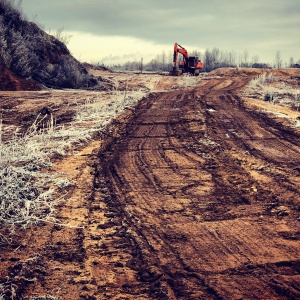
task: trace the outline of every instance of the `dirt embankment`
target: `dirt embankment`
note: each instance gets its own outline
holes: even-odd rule
[[[300,133],[298,129],[243,99],[240,93],[250,77],[230,76],[220,78],[213,76],[202,81],[195,87],[154,94],[140,103],[135,111],[127,111],[112,124],[105,139],[96,141],[76,155],[58,163],[55,169],[66,172],[77,182],[69,194],[70,201],[61,206],[60,217],[63,222],[75,227],[46,224],[42,227],[33,227],[13,243],[2,245],[1,276],[11,282],[22,300],[29,295],[52,295],[60,299],[294,299],[300,298],[300,244],[300,208],[299,204],[300,186]]]
[[[271,73],[275,76],[277,77],[281,77],[281,76],[286,78],[292,76],[299,76],[300,71],[296,68],[274,69],[270,69],[250,68],[219,68],[209,73],[210,76],[229,76],[248,77],[258,76],[262,74],[263,73],[267,74],[267,75]]]
[[[5,67],[6,66],[0,65],[0,90],[3,91],[14,91],[29,90],[33,90],[38,91],[36,90],[41,90],[41,86],[37,83],[33,81],[27,80],[21,77],[16,75]]]

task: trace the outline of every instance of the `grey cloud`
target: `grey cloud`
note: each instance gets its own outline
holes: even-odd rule
[[[191,44],[203,48],[217,47],[231,49],[232,43],[242,49],[251,49],[256,47],[259,53],[259,46],[262,41],[267,41],[275,47],[277,41],[278,47],[286,41],[293,54],[292,48],[299,49],[300,13],[300,2],[296,0],[283,1],[279,0],[225,0],[191,0],[187,2],[172,0],[92,0],[83,2],[78,0],[50,1],[30,0],[23,0],[23,9],[29,16],[37,14],[39,22],[45,24],[46,28],[59,28],[63,27],[67,30],[87,32],[103,36],[108,35],[129,36],[148,40],[158,44],[163,43],[173,43],[177,41],[184,44]]]

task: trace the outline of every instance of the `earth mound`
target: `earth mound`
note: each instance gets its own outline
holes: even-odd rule
[[[72,56],[65,44],[41,29],[34,23],[28,22],[21,12],[20,8],[15,6],[12,2],[0,0],[0,64],[4,66],[1,70],[2,86],[0,89],[16,89],[24,86],[22,85],[15,85],[15,76],[7,76],[7,70],[29,82],[33,81],[50,88],[90,88],[98,85],[97,79],[90,75],[84,66]],[[32,87],[29,83],[30,89]]]
[[[294,68],[269,69],[251,68],[219,68],[217,69],[212,71],[208,74],[215,76],[239,76],[243,77],[254,76],[258,76],[264,73],[268,74],[272,73],[273,75],[278,77],[283,76],[299,76],[300,72],[300,69]]]

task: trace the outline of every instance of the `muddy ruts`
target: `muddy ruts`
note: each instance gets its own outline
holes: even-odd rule
[[[300,297],[297,267],[292,273],[289,265],[297,265],[299,260],[299,208],[299,187],[296,167],[299,162],[299,145],[296,134],[290,129],[288,139],[284,138],[284,129],[278,121],[273,127],[265,118],[245,108],[237,92],[247,80],[234,78],[225,85],[221,79],[209,80],[198,89],[171,92],[157,95],[143,101],[135,115],[127,124],[123,133],[107,151],[101,153],[101,161],[98,175],[104,178],[109,191],[108,203],[113,216],[119,220],[130,257],[125,266],[134,272],[134,277],[118,289],[149,299],[262,299],[286,299]]]

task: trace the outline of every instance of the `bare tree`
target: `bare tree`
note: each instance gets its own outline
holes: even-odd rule
[[[242,55],[242,59],[241,66],[244,67],[248,67],[249,65],[248,58],[249,60],[249,54],[248,50],[244,50],[243,54]]]
[[[291,57],[289,63],[289,67],[293,67],[294,63],[294,59],[295,58]]]
[[[252,55],[252,66],[254,64],[258,64],[259,62],[259,56],[258,55],[254,55],[253,57]]]
[[[143,71],[143,57],[141,59],[140,70],[141,74]]]
[[[52,34],[50,29],[48,33],[53,36],[57,39],[66,45],[68,44],[73,36],[64,32],[64,28],[63,27],[58,29],[53,33]]]
[[[279,50],[277,50],[275,56],[275,67],[280,68],[282,67],[283,60],[282,59],[281,54]]]
[[[230,51],[232,52],[229,52],[228,57],[228,61],[231,66],[236,66],[236,58],[237,56],[235,52],[234,51]]]
[[[165,71],[166,58],[166,54],[165,51],[163,51],[162,56],[162,70]]]

